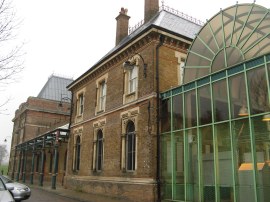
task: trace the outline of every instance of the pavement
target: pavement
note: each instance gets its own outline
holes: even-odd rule
[[[32,187],[39,189],[49,192],[75,200],[83,202],[127,202],[127,200],[120,199],[112,197],[104,196],[93,194],[83,192],[67,189],[66,189],[60,185],[57,186],[56,189],[52,189],[50,184],[45,184],[42,186],[26,184],[31,188]]]

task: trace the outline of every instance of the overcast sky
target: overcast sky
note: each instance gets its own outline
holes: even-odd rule
[[[17,18],[22,20],[18,35],[18,41],[25,43],[23,50],[26,53],[24,57],[24,63],[25,69],[19,76],[19,82],[11,84],[7,87],[5,91],[1,91],[0,104],[7,98],[12,98],[7,107],[6,115],[0,115],[1,130],[0,131],[0,144],[4,143],[5,138],[12,135],[13,124],[12,119],[14,117],[15,111],[29,96],[37,96],[51,74],[74,78],[75,79],[86,71],[110,50],[115,46],[116,19],[118,15],[121,7],[127,8],[129,17],[131,17],[129,22],[131,27],[133,26],[144,18],[144,0],[100,0],[96,1],[92,0],[13,0],[13,4],[16,11]],[[186,1],[180,0],[164,0],[164,5],[168,6],[198,19],[204,22],[209,19],[220,10],[236,4],[236,0],[190,0]],[[270,8],[270,0],[258,0],[256,3],[265,7]],[[237,3],[253,3],[249,0],[245,1],[241,0]],[[12,138],[7,138],[9,147]],[[160,7],[163,2],[160,0]]]

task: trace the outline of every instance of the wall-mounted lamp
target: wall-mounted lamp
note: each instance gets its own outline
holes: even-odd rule
[[[147,75],[146,71],[147,67],[147,65],[144,61],[143,57],[138,53],[137,53],[129,59],[123,63],[123,68],[126,70],[131,70],[135,67],[133,66],[138,66],[139,64],[139,59],[141,59],[143,63],[143,69],[144,77],[145,79]]]
[[[246,106],[242,106],[239,111],[238,115],[241,116],[248,116],[249,115],[248,110]]]
[[[265,116],[264,114],[262,121],[270,121],[270,114],[266,114]]]
[[[66,97],[62,97],[62,93],[61,96],[61,98],[59,104],[58,105],[59,107],[63,107],[63,102],[61,101],[65,101],[65,100],[69,102],[73,101],[70,99],[72,98]]]

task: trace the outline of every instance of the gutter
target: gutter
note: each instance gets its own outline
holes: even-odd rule
[[[160,173],[161,169],[160,160],[160,149],[161,151],[160,144],[160,102],[159,77],[159,49],[163,44],[165,36],[161,34],[159,39],[159,43],[156,47],[156,92],[157,96],[156,101],[156,111],[157,117],[156,115],[157,139],[157,171],[156,175],[157,189],[157,202],[160,202],[161,200],[161,190]]]

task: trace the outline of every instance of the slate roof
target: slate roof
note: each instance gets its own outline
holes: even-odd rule
[[[61,96],[70,98],[70,99],[66,99],[63,101],[70,102],[71,97],[71,92],[66,89],[68,88],[66,88],[69,84],[73,82],[73,79],[69,78],[59,77],[60,76],[51,75],[48,79],[48,80],[40,92],[37,97],[40,98],[52,100],[61,101]]]
[[[130,42],[135,39],[148,30],[154,27],[162,30],[172,34],[180,36],[188,40],[192,41],[195,37],[195,36],[200,30],[202,26],[202,25],[199,24],[180,16],[176,14],[163,9],[157,13],[152,19],[138,28],[133,32],[127,36],[117,45],[112,49],[96,63],[87,71],[78,78],[72,83],[68,86],[68,88],[75,84],[78,80],[89,73],[89,72],[93,70],[103,61],[107,58],[111,56],[111,55],[127,45]]]

